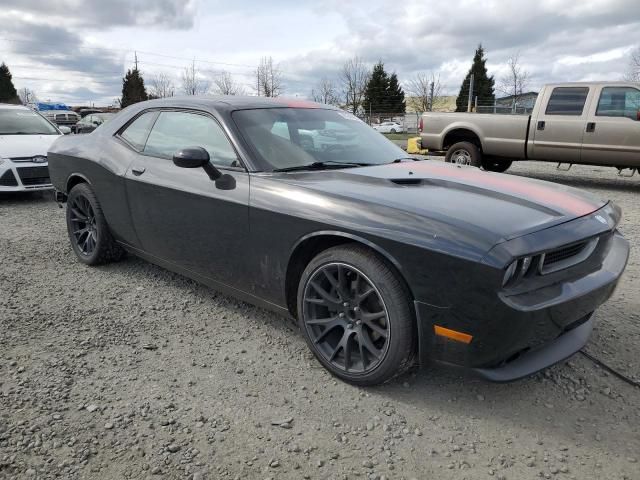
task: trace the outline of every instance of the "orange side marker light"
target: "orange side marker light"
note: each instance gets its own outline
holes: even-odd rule
[[[464,333],[460,332],[450,329],[436,325],[434,325],[435,334],[439,336],[445,337],[462,343],[469,344],[474,336]]]

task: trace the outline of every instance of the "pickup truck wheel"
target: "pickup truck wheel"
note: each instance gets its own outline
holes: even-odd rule
[[[472,143],[468,142],[458,142],[451,146],[447,151],[445,162],[454,163],[462,165],[469,165],[477,167],[482,166],[482,155],[478,147]]]
[[[483,158],[482,162],[482,166],[484,170],[501,173],[506,171],[512,165],[512,161],[509,160],[499,159]]]

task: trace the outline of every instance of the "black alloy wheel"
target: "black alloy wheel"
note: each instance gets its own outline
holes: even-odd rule
[[[115,240],[112,235],[95,193],[89,183],[81,183],[76,185],[70,190],[68,195],[66,217],[68,234],[73,250],[80,261],[88,265],[97,265],[119,260],[123,257],[125,252]]]
[[[375,369],[384,358],[388,348],[390,331],[387,310],[379,291],[363,273],[352,266],[340,263],[329,263],[317,269],[307,283],[304,294],[304,314],[305,324],[310,338],[327,361],[336,368],[347,372],[366,373]]]
[[[330,373],[351,383],[364,386],[384,383],[403,373],[413,362],[416,343],[415,317],[412,308],[412,300],[402,279],[377,253],[363,246],[354,243],[330,248],[320,253],[308,263],[301,277],[298,292],[298,323],[309,347],[317,358]]]
[[[73,229],[72,234],[77,248],[81,254],[88,256],[92,255],[95,250],[97,244],[98,234],[94,212],[90,202],[86,197],[80,195],[74,197],[72,203],[69,203],[68,207],[70,210],[70,220]]]

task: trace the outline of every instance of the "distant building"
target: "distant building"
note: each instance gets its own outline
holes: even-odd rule
[[[497,113],[531,113],[534,107],[539,92],[530,91],[513,97],[513,95],[496,99],[495,104]]]
[[[440,112],[454,112],[456,108],[456,102],[457,96],[441,96],[437,97],[434,103],[433,111]],[[411,96],[406,96],[406,113],[423,113],[419,105],[419,99],[415,97]]]

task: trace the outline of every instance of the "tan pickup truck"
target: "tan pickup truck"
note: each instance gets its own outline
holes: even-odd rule
[[[420,128],[423,148],[446,152],[446,161],[477,166],[492,171],[502,172],[508,169],[513,160],[534,160],[573,164],[587,164],[611,166],[621,169],[640,169],[640,84],[621,82],[592,82],[586,83],[569,83],[546,85],[539,94],[531,115],[512,115],[469,113],[424,113],[420,121]]]

